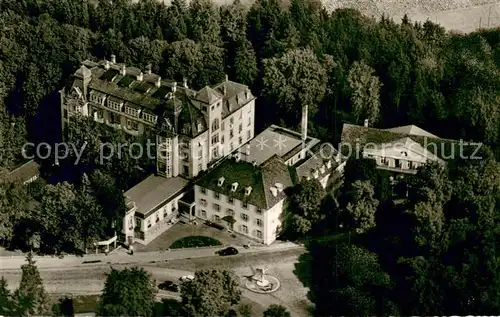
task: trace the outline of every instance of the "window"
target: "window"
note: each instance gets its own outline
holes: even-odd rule
[[[206,193],[206,189],[202,187],[201,186],[200,191],[201,193],[205,195]]]
[[[143,113],[143,119],[147,121],[152,123],[156,123],[156,116],[154,115],[149,114],[145,113]]]
[[[120,124],[121,122],[120,117],[119,115],[114,113],[110,113],[109,116],[109,120],[111,124]]]
[[[219,204],[215,204],[214,202],[213,206],[214,210],[218,212],[220,211],[220,205]]]
[[[225,129],[225,124],[224,120],[221,124],[221,131],[224,131]]]
[[[160,220],[159,211],[156,215],[156,222],[159,222]]]
[[[203,218],[206,218],[206,211],[205,210],[201,210],[200,212],[200,216]]]
[[[184,162],[189,162],[189,153],[185,152],[184,153],[183,151],[182,156]]]
[[[262,227],[263,223],[261,219],[256,219],[256,224],[261,227]]]
[[[64,119],[67,119],[68,117],[68,110],[66,109],[64,109],[63,114]]]
[[[262,209],[261,208],[257,208],[256,211],[257,214],[260,215],[262,214]]]
[[[244,233],[248,233],[248,227],[246,225],[242,225],[242,232]]]
[[[219,136],[220,135],[216,134],[212,136],[212,145],[213,145],[219,142]]]
[[[213,192],[213,194],[214,198],[219,199],[220,198],[220,194],[217,192]]]
[[[101,110],[96,110],[95,115],[97,119],[102,119],[104,118],[103,111]]]
[[[248,209],[248,203],[243,201],[242,200],[241,204],[244,209]]]
[[[109,98],[107,102],[108,107],[112,109],[117,111],[121,111],[121,104],[110,100]]]
[[[185,176],[189,176],[189,167],[185,165],[183,167],[183,173]]]
[[[152,218],[148,218],[147,221],[147,227],[150,228],[152,226],[151,219]]]
[[[233,151],[234,147],[233,142],[231,142],[230,145],[230,151]]]
[[[218,156],[218,147],[215,147],[213,150],[213,158],[217,158]]]
[[[252,118],[250,117],[248,117],[248,126],[250,126],[252,122]]]
[[[233,131],[231,128],[229,136],[231,140],[234,136]]]
[[[228,197],[228,203],[233,204],[234,204],[234,199],[232,197]]]
[[[243,125],[241,124],[239,124],[239,133],[242,133],[243,129]]]
[[[200,199],[200,204],[203,206],[207,206],[207,203],[205,199]]]
[[[219,121],[220,120],[216,119],[212,122],[212,131],[215,131],[219,129]]]
[[[131,120],[127,120],[127,129],[130,130],[134,131],[138,131],[138,122]]]
[[[165,206],[163,210],[164,218],[168,215],[168,206],[169,205]]]
[[[234,119],[232,116],[230,119],[230,124],[234,124]]]
[[[262,238],[262,231],[258,230],[256,230],[256,237],[258,238]]]
[[[247,132],[247,139],[248,141],[251,137],[251,132],[249,129]]]
[[[125,107],[125,113],[132,116],[138,116],[138,110],[133,108],[127,107]]]
[[[214,221],[218,223],[219,221],[220,223],[220,216],[218,215],[214,215]]]
[[[243,213],[241,215],[241,219],[245,221],[248,221],[248,215]]]
[[[233,210],[229,208],[226,210],[226,214],[232,216],[234,216],[234,210]]]
[[[242,138],[240,135],[239,139],[239,143],[241,146],[242,142]]]
[[[198,164],[198,171],[202,171],[203,167],[202,169],[202,164]]]
[[[224,135],[222,135],[221,138],[221,144],[224,144]]]

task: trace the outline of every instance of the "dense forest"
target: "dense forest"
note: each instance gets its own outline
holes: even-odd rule
[[[405,18],[401,21],[375,20],[348,9],[327,13],[317,1],[293,0],[287,7],[278,0],[261,0],[249,9],[236,2],[229,6],[218,7],[205,0],[194,0],[188,5],[182,0],[174,0],[170,7],[153,0],[142,0],[134,4],[127,0],[2,0],[0,5],[0,177],[20,163],[21,146],[25,141],[54,143],[60,140],[59,93],[83,60],[109,58],[113,53],[119,61],[142,68],[151,63],[153,71],[164,77],[182,81],[185,77],[191,87],[198,88],[221,81],[226,73],[231,80],[249,85],[257,98],[257,125],[264,127],[271,123],[298,128],[301,105],[309,104],[311,133],[323,140],[337,142],[343,123],[362,123],[367,117],[373,126],[383,128],[413,124],[443,138],[473,140],[484,143],[484,160],[458,163],[448,167],[426,166],[414,177],[403,182],[408,199],[394,204],[388,178],[365,161],[349,161],[343,186],[338,192],[318,194],[321,190],[314,182],[301,184],[292,194],[288,217],[291,229],[299,240],[334,234],[338,239],[325,243],[315,242],[310,245],[311,255],[301,264],[315,268],[307,283],[318,315],[359,315],[494,314],[500,311],[500,266],[496,243],[499,237],[500,187],[498,162],[500,139],[500,30],[482,30],[468,35],[452,34],[433,22],[415,23]],[[100,165],[91,151],[76,167],[73,155],[56,167],[50,160],[42,163],[43,179],[26,186],[4,183],[0,184],[0,239],[4,245],[37,249],[50,253],[68,250],[83,250],[90,242],[113,234],[125,209],[122,193],[148,173],[148,163],[126,158]],[[122,140],[127,137],[80,118],[75,122],[71,136],[73,142],[88,142],[91,148],[101,139]]]

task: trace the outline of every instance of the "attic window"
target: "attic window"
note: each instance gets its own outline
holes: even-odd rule
[[[278,192],[276,187],[270,187],[270,189],[274,197],[277,197],[277,192]]]
[[[220,177],[218,180],[218,185],[220,188],[223,184],[225,180],[225,178],[224,177]]]
[[[246,187],[245,190],[245,195],[248,196],[249,196],[252,190],[252,187],[250,186],[248,187]]]
[[[231,185],[231,190],[232,192],[236,192],[236,191],[238,187],[238,183],[236,182]]]
[[[319,174],[318,170],[314,170],[313,175],[313,176],[316,180],[319,176]]]
[[[331,167],[331,160],[328,160],[326,164],[326,166],[329,170]]]

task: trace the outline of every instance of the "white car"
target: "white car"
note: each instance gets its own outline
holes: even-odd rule
[[[194,276],[192,275],[188,275],[180,277],[179,281],[180,280],[182,282],[190,281],[194,280]]]

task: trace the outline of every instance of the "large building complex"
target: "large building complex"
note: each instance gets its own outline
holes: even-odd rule
[[[96,121],[126,132],[132,135],[141,135],[146,133],[153,138],[156,145],[156,155],[158,174],[167,177],[182,176],[188,178],[196,177],[200,171],[206,170],[211,163],[235,150],[254,137],[255,99],[247,86],[227,80],[212,87],[207,86],[198,91],[189,88],[186,81],[180,86],[175,81],[163,80],[159,75],[152,73],[150,68],[144,71],[118,63],[113,55],[110,61],[93,62],[87,61],[74,73],[72,84],[60,91],[62,124],[64,130],[71,117],[77,113],[92,117]]]

